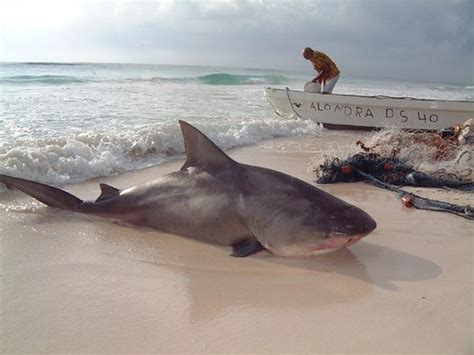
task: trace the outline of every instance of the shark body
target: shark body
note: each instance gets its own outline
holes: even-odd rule
[[[105,184],[100,184],[102,192],[96,201],[84,201],[58,188],[27,180],[0,174],[0,181],[10,188],[21,190],[49,206],[89,214],[118,219],[132,224],[154,228],[158,230],[221,245],[232,246],[234,256],[247,256],[265,249],[273,254],[283,256],[307,256],[326,250],[338,249],[353,244],[376,228],[376,222],[364,211],[299,179],[274,170],[242,164],[233,160],[197,129],[184,121],[179,121],[184,139],[186,155],[186,161],[181,169],[143,185],[121,190]]]

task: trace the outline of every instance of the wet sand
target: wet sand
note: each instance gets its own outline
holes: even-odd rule
[[[219,247],[148,229],[129,226],[102,219],[48,208],[17,191],[0,194],[1,296],[1,352],[98,352],[275,353],[368,352],[413,353],[473,353],[473,222],[450,214],[405,209],[391,192],[360,183],[319,186],[325,190],[367,211],[379,223],[376,231],[349,248],[325,255],[306,258],[281,258],[263,252],[247,258],[230,258],[230,249]],[[308,162],[322,146],[321,142],[311,138],[275,140],[229,152],[236,161],[277,169],[312,183],[315,175],[308,168]],[[95,199],[99,193],[98,181],[122,188],[138,184],[179,168],[183,161],[174,161],[153,168],[69,186],[64,188],[82,198]]]

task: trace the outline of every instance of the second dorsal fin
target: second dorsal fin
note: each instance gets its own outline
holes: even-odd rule
[[[100,184],[99,184],[101,191],[101,193],[99,197],[97,198],[95,202],[97,202],[105,200],[119,195],[120,194],[120,190],[107,184],[102,183]]]
[[[186,122],[180,120],[179,122],[182,132],[184,141],[186,156],[186,161],[181,170],[183,170],[189,167],[205,167],[220,170],[236,162],[228,156],[215,144],[200,131]]]

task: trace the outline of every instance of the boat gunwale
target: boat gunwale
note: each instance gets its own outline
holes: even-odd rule
[[[323,97],[327,102],[334,102],[349,98],[352,104],[362,104],[376,106],[387,106],[386,103],[409,104],[407,107],[411,108],[418,103],[426,105],[433,104],[431,105],[439,104],[443,106],[450,106],[460,104],[464,107],[454,110],[455,111],[462,111],[466,110],[474,112],[474,101],[464,100],[444,100],[408,97],[394,97],[382,95],[370,96],[347,94],[323,94],[307,92],[299,90],[285,89],[280,88],[266,87],[265,90],[265,94],[268,98],[267,92],[271,92],[272,93],[277,92],[286,96],[288,90],[290,94],[296,94],[298,99],[308,99],[307,96],[315,95],[314,98],[319,98]],[[439,109],[449,111],[453,111],[451,108],[428,107],[431,109]],[[355,102],[351,100],[359,100]],[[381,100],[379,101],[371,101],[373,100]]]

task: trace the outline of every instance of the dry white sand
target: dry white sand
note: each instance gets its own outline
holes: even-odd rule
[[[306,258],[285,258],[273,256],[266,252],[245,258],[229,257],[230,250],[147,229],[123,225],[102,219],[48,208],[17,191],[0,194],[1,296],[1,352],[157,352],[312,353],[331,352],[469,353],[473,353],[473,222],[448,214],[405,209],[392,192],[361,184],[320,185],[325,190],[367,211],[379,223],[376,231],[348,249],[321,256]],[[321,148],[321,141],[304,138],[277,140],[230,152],[231,156],[241,162],[273,168],[312,182],[315,176],[307,168],[313,152]],[[176,161],[150,169],[65,187],[81,198],[94,199],[99,194],[98,181],[124,188],[144,182],[179,168],[183,161]]]

